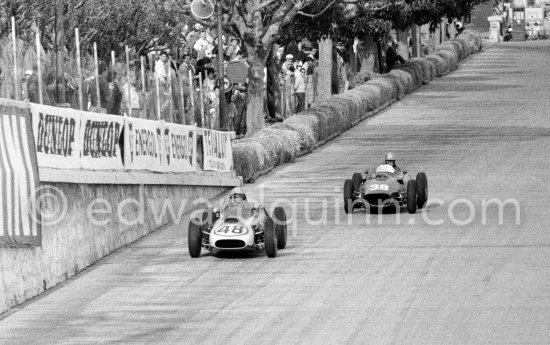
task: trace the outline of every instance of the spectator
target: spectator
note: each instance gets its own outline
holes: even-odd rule
[[[204,82],[204,88],[209,92],[214,92],[214,91],[216,87],[216,75],[215,70],[211,67],[206,69],[206,73],[207,77]]]
[[[212,67],[212,62],[210,58],[205,57],[204,59],[198,61],[197,66],[196,74],[200,77],[203,82],[207,76],[206,71],[207,69]]]
[[[457,21],[456,23],[457,35],[460,35],[464,30],[463,23],[462,25],[461,21]]]
[[[135,72],[130,72],[128,80],[123,86],[121,91],[122,95],[122,105],[121,103],[122,113],[125,114],[130,115],[130,111],[127,109],[131,108],[131,113],[132,117],[140,117],[141,111],[141,103],[140,96],[136,88],[137,79]]]
[[[314,47],[312,47],[311,52],[308,56],[309,58],[310,56],[313,60],[317,61],[319,58],[318,52],[318,48]]]
[[[200,33],[200,37],[199,38],[195,43],[193,47],[193,48],[197,53],[198,60],[199,59],[211,56],[212,45],[207,41],[206,36],[206,31],[205,33],[204,31]]]
[[[451,39],[455,39],[458,33],[458,31],[456,27],[456,24],[453,19],[453,22],[448,25],[447,28],[447,38]]]
[[[347,69],[349,61],[349,56],[345,49],[345,46],[343,42],[338,42],[336,52],[337,69],[338,87],[338,93],[342,93],[347,91],[349,84],[348,71]]]
[[[188,77],[190,69],[190,58],[189,54],[184,53],[183,58],[183,60],[178,69],[178,74],[180,78],[187,78],[188,80]]]
[[[38,77],[36,75],[32,70],[26,70],[25,73],[23,89],[25,93],[24,96],[24,100],[33,103],[39,103],[38,81]]]
[[[286,54],[286,59],[282,66],[282,70],[284,74],[288,75],[292,75],[295,72],[294,57],[292,54],[288,54],[287,56]]]
[[[227,47],[226,52],[226,56],[227,54],[230,58],[230,60],[234,60],[236,58],[237,54],[240,49],[240,40],[237,38],[233,38],[231,41],[230,45]]]
[[[191,54],[193,50],[193,48],[196,42],[200,37],[200,33],[201,25],[199,24],[195,24],[192,31],[189,32],[186,37],[187,45],[188,49],[188,53]]]
[[[284,61],[283,58],[284,50],[284,46],[283,48],[282,46],[278,48],[275,55],[277,62],[277,63],[280,67]]]
[[[396,63],[399,62],[404,65],[406,62],[397,52],[398,44],[395,42],[389,41],[388,46],[386,53],[386,73],[388,73],[394,68]]]
[[[308,55],[304,52],[302,44],[299,44],[298,47],[298,51],[296,55],[294,57],[297,62],[305,63]]]
[[[305,83],[306,69],[300,68],[299,72],[295,75],[294,90],[296,97],[296,113],[300,112],[305,110],[305,100],[306,88]]]
[[[197,64],[198,62],[196,56],[193,56],[193,54],[190,58],[189,68],[191,71],[193,76],[197,74]]]
[[[163,51],[160,55],[159,59],[156,61],[155,66],[155,76],[159,81],[160,83],[164,83],[164,85],[167,81],[168,63],[169,58],[167,52]]]
[[[535,22],[534,26],[532,27],[531,38],[532,40],[536,40],[540,38],[540,27],[538,22]]]

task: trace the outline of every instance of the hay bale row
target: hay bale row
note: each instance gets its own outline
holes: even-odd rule
[[[457,68],[459,62],[476,50],[476,37],[470,32],[460,38],[446,42],[440,46],[436,52],[424,58],[415,58],[403,65],[398,66],[388,74],[378,74],[370,72],[360,72],[352,81],[353,88],[345,93],[336,95],[301,113],[297,114],[282,122],[263,129],[252,136],[235,142],[233,146],[235,171],[246,182],[253,181],[256,177],[281,164],[292,161],[299,154],[313,149],[334,136],[348,129],[365,117],[377,111],[382,107],[399,99],[424,84]]]

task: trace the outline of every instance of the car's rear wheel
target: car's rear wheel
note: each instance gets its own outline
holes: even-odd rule
[[[353,213],[354,204],[353,206],[354,199],[353,196],[354,192],[354,188],[353,181],[348,179],[349,180],[345,180],[343,193],[344,195],[344,209],[347,214],[349,213]]]
[[[359,192],[361,189],[361,185],[363,181],[363,177],[362,177],[361,173],[354,173],[352,177],[353,184],[354,188],[354,192]]]
[[[268,217],[267,218],[265,222],[264,234],[265,246],[265,250],[268,257],[272,258],[276,257],[277,251],[276,237],[275,228],[275,224],[274,224],[272,219]]]
[[[425,173],[421,172],[417,174],[416,179],[417,202],[417,204],[418,208],[423,208],[425,205],[428,199],[428,186],[427,177]]]
[[[283,207],[276,207],[274,211],[274,216],[273,216],[275,224],[276,233],[277,241],[277,249],[283,249],[286,247],[287,239],[287,232],[286,213]]]
[[[408,213],[412,214],[416,213],[417,207],[417,199],[416,188],[416,184],[415,180],[412,179],[408,181],[407,188],[407,209]]]

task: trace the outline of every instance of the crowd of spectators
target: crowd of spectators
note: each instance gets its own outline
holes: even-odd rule
[[[82,57],[81,84],[78,80],[79,73],[72,53],[68,53],[65,69],[65,106],[86,111],[119,115],[184,124],[195,124],[201,127],[232,130],[240,134],[246,134],[246,112],[248,100],[248,68],[246,48],[238,38],[224,35],[220,38],[215,31],[197,24],[183,29],[181,42],[177,47],[158,46],[145,56],[138,56],[135,51],[130,51],[130,59],[128,67],[124,56],[106,60],[99,59],[96,78],[96,65],[93,58],[85,53]],[[265,118],[270,122],[280,121],[313,105],[316,97],[318,54],[318,45],[306,41],[275,47],[272,58],[276,67],[273,79],[279,87],[277,97],[271,99],[276,103],[276,110]],[[39,104],[37,63],[29,64],[25,61],[24,76],[21,80],[21,99]],[[48,66],[43,68],[43,104],[60,106],[55,70]],[[5,90],[2,97],[14,98],[14,86],[8,86],[14,78],[7,75],[1,77],[6,81],[0,83]],[[237,82],[228,79],[227,68],[240,63],[241,76]],[[220,86],[224,89],[225,123],[220,123],[219,106]],[[223,65],[226,81],[223,86],[219,85],[219,59],[223,59]],[[220,54],[218,47],[218,39],[222,39],[223,50]],[[49,62],[55,67],[53,56]],[[27,51],[33,50],[29,44]]]

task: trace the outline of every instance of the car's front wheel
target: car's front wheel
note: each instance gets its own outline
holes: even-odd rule
[[[416,188],[416,184],[415,180],[412,179],[408,181],[407,188],[407,209],[408,213],[412,214],[416,213],[417,209],[417,199]]]
[[[352,177],[353,184],[354,188],[354,192],[359,192],[361,188],[361,185],[363,181],[363,177],[362,177],[361,173],[354,173]]]
[[[202,240],[202,229],[201,231],[202,220],[197,217],[193,217],[189,222],[188,231],[188,249],[190,257],[195,258],[199,257],[201,252],[202,246],[201,242]]]
[[[277,240],[277,249],[283,249],[286,247],[287,239],[287,222],[286,213],[283,207],[276,207],[274,211],[274,215],[273,216],[275,224],[275,229]]]
[[[266,253],[269,258],[273,258],[276,257],[277,251],[276,237],[275,226],[271,218],[267,217],[265,222],[264,231],[265,249]]]
[[[353,199],[354,192],[354,188],[353,181],[348,179],[349,180],[345,180],[343,193],[344,195],[344,210],[346,214],[351,213],[353,213],[354,205],[354,197]]]
[[[417,202],[417,204],[418,208],[423,208],[425,205],[428,199],[428,186],[427,177],[425,173],[421,172],[417,174],[416,179]]]

